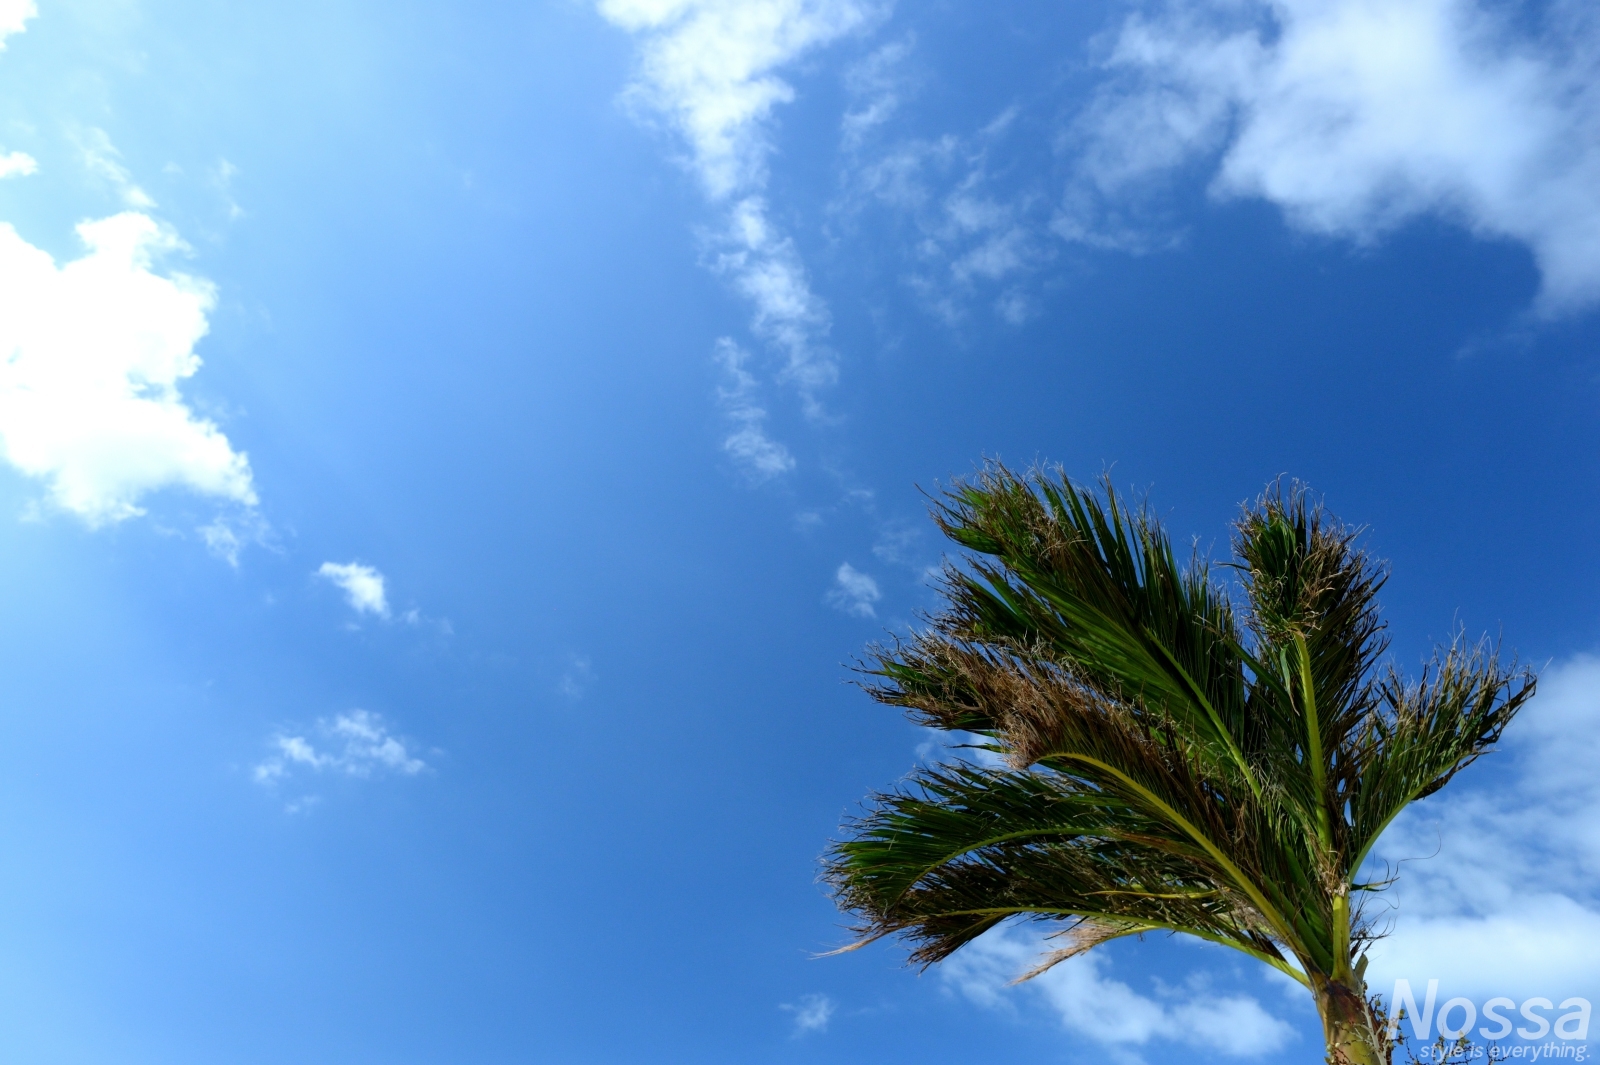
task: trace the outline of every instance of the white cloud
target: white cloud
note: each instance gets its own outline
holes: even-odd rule
[[[428,767],[423,761],[413,755],[402,740],[390,733],[380,714],[359,709],[316,722],[314,741],[302,735],[277,734],[270,740],[273,753],[253,769],[253,779],[264,785],[275,785],[298,772],[327,773],[363,778],[386,772],[410,776],[420,773]]]
[[[718,388],[718,398],[734,429],[724,440],[723,449],[757,480],[765,480],[793,469],[796,462],[786,447],[768,435],[765,428],[767,411],[756,402],[757,381],[746,368],[749,354],[728,337],[717,341],[716,358],[724,370],[726,383]]]
[[[1506,750],[1489,756],[1467,779],[1412,807],[1379,844],[1379,857],[1401,876],[1392,891],[1394,911],[1373,913],[1393,926],[1393,934],[1373,947],[1372,988],[1387,995],[1398,977],[1419,988],[1436,977],[1444,994],[1531,996],[1600,998],[1600,870],[1600,679],[1600,659],[1582,655],[1545,672],[1538,694],[1508,731]],[[1380,876],[1386,869],[1380,861],[1371,872]]]
[[[598,11],[612,23],[643,36],[638,76],[630,90],[632,100],[663,115],[690,146],[690,163],[710,196],[718,201],[764,184],[770,145],[766,123],[776,105],[792,101],[795,90],[775,73],[802,55],[864,26],[880,6],[860,0],[599,0]]]
[[[624,97],[642,114],[660,115],[689,149],[685,160],[710,200],[727,211],[724,228],[713,238],[712,263],[755,308],[752,330],[784,354],[783,377],[797,388],[809,413],[820,412],[815,393],[837,378],[836,361],[824,343],[829,327],[828,309],[813,291],[792,240],[774,228],[763,196],[772,146],[769,125],[774,108],[793,99],[795,90],[776,73],[807,53],[862,28],[887,5],[866,0],[599,0],[598,11],[612,23],[641,36],[638,72]],[[736,437],[753,462],[766,462],[769,472],[782,472],[780,454],[763,447],[764,436],[757,427]]]
[[[27,20],[37,15],[37,8],[33,0],[0,0],[0,50],[5,47],[7,37],[23,31]]]
[[[1221,152],[1211,190],[1220,197],[1261,197],[1275,204],[1301,229],[1365,242],[1425,213],[1457,222],[1482,237],[1517,241],[1530,248],[1543,275],[1541,306],[1547,313],[1569,310],[1600,300],[1600,86],[1592,76],[1600,45],[1600,19],[1592,5],[1560,0],[1528,18],[1535,29],[1512,27],[1513,11],[1493,12],[1474,0],[1179,0],[1153,15],[1134,15],[1120,28],[1106,66],[1113,76],[1080,127],[1084,184],[1071,195],[1058,227],[1065,236],[1113,245],[1139,242],[1138,232],[1121,213],[1142,186],[1179,167]]]
[[[16,176],[27,176],[37,172],[37,162],[32,156],[20,151],[13,151],[0,156],[0,179]]]
[[[830,604],[847,613],[860,617],[875,617],[874,604],[881,599],[881,592],[874,578],[867,574],[859,571],[846,562],[841,564],[835,574],[835,585],[826,598]]]
[[[389,617],[390,609],[386,596],[384,576],[374,567],[354,562],[346,563],[324,562],[316,573],[345,591],[350,606],[358,613],[369,613],[385,618]]]
[[[207,315],[216,300],[210,283],[175,272],[165,277],[151,270],[154,255],[183,248],[181,240],[146,214],[129,211],[76,227],[88,253],[60,267],[44,251],[24,241],[9,224],[0,223],[0,441],[6,459],[25,474],[48,481],[52,502],[95,526],[144,513],[138,502],[149,491],[175,485],[250,507],[257,501],[246,455],[235,451],[214,422],[193,415],[177,388],[202,365],[193,347],[208,330]]]
[[[1141,1046],[1157,1040],[1180,1043],[1234,1057],[1258,1057],[1281,1049],[1296,1037],[1290,1024],[1269,1014],[1255,998],[1238,994],[1213,994],[1202,981],[1179,989],[1167,989],[1158,997],[1147,996],[1101,972],[1110,962],[1101,950],[1064,961],[1029,982],[1014,986],[1010,982],[1033,966],[1049,944],[1040,936],[1004,925],[984,935],[940,965],[941,977],[952,987],[977,1004],[992,1008],[1013,1008],[1020,995],[1048,1006],[1067,1030],[1111,1048]]]
[[[806,994],[795,1004],[782,1004],[780,1008],[794,1014],[794,1033],[796,1037],[812,1032],[825,1032],[835,1010],[835,1004],[828,996],[821,994]]]

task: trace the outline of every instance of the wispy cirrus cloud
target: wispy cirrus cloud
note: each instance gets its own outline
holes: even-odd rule
[[[724,384],[718,388],[718,398],[728,419],[735,427],[724,440],[723,449],[757,480],[765,480],[793,469],[796,462],[788,449],[769,435],[766,426],[768,412],[758,402],[759,383],[746,367],[750,354],[730,339],[725,337],[719,339],[716,346],[716,357],[724,372]]]
[[[319,719],[311,730],[297,733],[279,732],[270,739],[271,753],[251,770],[254,782],[273,789],[297,777],[328,774],[362,779],[389,773],[413,777],[429,768],[414,752],[408,742],[395,734],[380,714],[358,709],[326,719]],[[289,805],[290,813],[306,810],[320,801],[314,796],[303,796]]]
[[[1020,282],[1051,260],[1056,243],[1049,226],[1053,200],[1052,160],[1047,153],[1036,167],[1019,168],[1013,154],[1030,138],[1018,135],[1019,106],[1007,106],[975,130],[932,137],[894,137],[889,121],[903,104],[916,80],[899,68],[907,64],[915,39],[908,37],[881,48],[846,74],[845,83],[854,100],[840,128],[846,162],[843,187],[832,209],[837,217],[852,219],[875,206],[911,222],[910,267],[904,279],[928,309],[952,326],[967,317],[969,303],[986,297],[1003,320],[1019,325],[1033,315],[1036,302]],[[996,160],[1004,177],[994,174]]]
[[[876,49],[868,56],[845,71],[844,82],[854,101],[842,117],[840,125],[843,146],[847,151],[856,149],[871,132],[890,120],[903,106],[913,82],[904,72],[904,66],[916,43],[915,34],[908,34]]]
[[[836,380],[837,361],[825,342],[831,323],[827,307],[814,291],[793,240],[774,225],[765,197],[772,146],[771,121],[775,108],[794,99],[795,90],[778,72],[803,56],[869,24],[888,6],[876,0],[599,0],[598,11],[612,23],[639,36],[638,72],[623,96],[641,116],[662,120],[686,149],[681,159],[697,178],[708,200],[722,212],[723,223],[710,237],[710,264],[753,304],[752,331],[782,354],[779,376],[797,390],[808,413],[820,413],[818,392]],[[736,415],[727,450],[765,477],[792,468],[792,457],[786,466],[764,433]]]
[[[147,211],[157,206],[154,200],[134,181],[121,156],[104,130],[92,127],[76,133],[75,138],[85,169],[111,186],[128,207],[140,211]]]

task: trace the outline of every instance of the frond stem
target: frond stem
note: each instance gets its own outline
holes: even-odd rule
[[[1262,789],[1260,784],[1231,733],[1226,728],[1216,710],[1197,684],[1162,641],[1154,639],[1152,641],[1181,679],[1193,698],[1197,701],[1211,722],[1216,732],[1226,745],[1233,760],[1239,768],[1257,800],[1262,799]]]
[[[1259,909],[1263,917],[1283,934],[1293,932],[1294,926],[1286,921],[1261,890],[1196,826],[1192,824],[1158,796],[1123,772],[1107,763],[1086,755],[1060,752],[1056,757],[1079,761],[1095,767],[1117,779],[1159,810],[1193,840],[1224,870]],[[1299,936],[1286,937],[1293,944],[1297,942]]]

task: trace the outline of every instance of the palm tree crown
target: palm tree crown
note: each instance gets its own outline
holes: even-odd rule
[[[1416,682],[1379,663],[1387,647],[1375,597],[1387,574],[1300,487],[1272,489],[1237,521],[1235,543],[1238,602],[1199,557],[1182,569],[1161,526],[1146,510],[1122,506],[1107,483],[1101,496],[1050,472],[1019,475],[994,464],[936,501],[933,519],[969,556],[943,572],[946,609],[908,639],[870,651],[868,692],[924,725],[976,737],[1003,765],[949,764],[920,768],[896,791],[876,796],[826,857],[826,875],[842,907],[858,916],[859,944],[894,933],[911,941],[914,962],[935,963],[1010,917],[1059,922],[1056,948],[1027,977],[1110,939],[1147,932],[1186,933],[1245,953],[1304,983],[1317,999],[1332,1061],[1372,1065],[1386,1056],[1362,977],[1372,930],[1357,899],[1381,887],[1354,879],[1375,842],[1403,807],[1436,791],[1492,745],[1534,688],[1531,674],[1503,666],[1483,644],[1443,647]]]

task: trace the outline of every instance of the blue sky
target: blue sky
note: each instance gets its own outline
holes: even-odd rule
[[[892,5],[885,0],[559,0],[519,5],[0,0],[0,678],[0,1060],[43,1064],[1058,1061],[1321,1060],[1310,1000],[1215,949],[1165,939],[1116,944],[1013,989],[1035,942],[1010,930],[919,976],[893,944],[819,960],[848,936],[816,879],[816,858],[858,800],[938,753],[926,736],[846,684],[851,656],[934,604],[926,572],[943,557],[920,494],[994,456],[1145,491],[1176,537],[1222,554],[1236,508],[1281,473],[1307,480],[1395,566],[1385,598],[1397,662],[1412,669],[1457,626],[1497,635],[1542,671],[1541,693],[1498,753],[1395,827],[1382,856],[1405,870],[1373,981],[1442,979],[1441,995],[1599,998],[1600,516],[1600,23],[1586,4],[1442,0]]]

